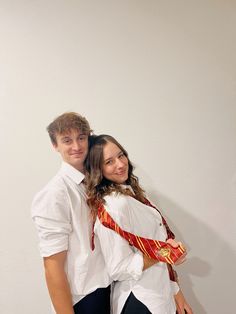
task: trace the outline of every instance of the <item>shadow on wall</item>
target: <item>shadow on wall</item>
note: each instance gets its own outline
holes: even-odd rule
[[[233,267],[236,261],[236,256],[232,249],[217,233],[202,222],[193,217],[188,213],[179,207],[166,197],[153,191],[147,191],[152,200],[160,209],[163,214],[167,219],[168,223],[175,234],[178,241],[182,241],[190,252],[191,257],[188,257],[186,262],[176,268],[180,278],[180,284],[187,300],[190,304],[195,314],[208,314],[212,313],[219,314],[232,314],[232,307],[235,302],[235,297],[232,289],[228,288],[232,282],[232,277],[235,270]],[[195,290],[198,290],[198,294],[195,293],[192,277],[195,277],[196,282],[200,282]],[[177,219],[177,223],[173,221],[173,210]],[[202,286],[199,291],[199,285]],[[183,233],[180,228],[184,229]]]

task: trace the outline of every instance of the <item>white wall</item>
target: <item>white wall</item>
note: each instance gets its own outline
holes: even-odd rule
[[[30,206],[33,195],[45,184],[56,171],[59,165],[59,158],[51,148],[45,127],[54,118],[65,111],[72,110],[85,114],[95,131],[114,135],[127,149],[136,165],[136,171],[148,193],[155,199],[169,219],[178,237],[186,242],[189,248],[189,259],[179,270],[183,289],[196,314],[232,314],[236,305],[234,275],[235,254],[236,156],[236,41],[236,1],[202,0],[195,1],[123,0],[118,1],[104,0],[68,1],[44,0],[26,1],[0,0],[0,91],[1,161],[0,262],[0,314],[50,314],[50,308],[43,277],[42,264],[37,248],[37,237],[30,219]]]

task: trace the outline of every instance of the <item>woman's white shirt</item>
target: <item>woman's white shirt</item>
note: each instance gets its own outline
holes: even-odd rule
[[[129,245],[129,243],[114,231],[103,226],[97,217],[94,230],[96,236],[99,238],[107,269],[109,274],[115,282],[113,294],[113,314],[117,314],[121,313],[123,307],[131,291],[143,304],[147,306],[151,313],[156,314],[175,314],[176,310],[174,296],[178,290],[177,285],[170,281],[167,266],[165,263],[160,262],[143,271],[143,257],[141,252],[135,248]],[[105,208],[115,221],[122,229],[143,237],[166,241],[167,235],[165,227],[162,223],[162,219],[158,211],[146,205],[127,195],[113,193],[105,197]]]

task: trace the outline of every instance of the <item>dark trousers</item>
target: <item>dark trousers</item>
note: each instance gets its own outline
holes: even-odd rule
[[[86,296],[80,301],[74,305],[74,313],[77,314],[110,314],[110,286],[106,287],[108,288],[100,288],[98,289]]]
[[[131,292],[127,300],[126,301],[121,313],[122,314],[151,314],[151,313],[145,305],[136,298],[132,292]]]

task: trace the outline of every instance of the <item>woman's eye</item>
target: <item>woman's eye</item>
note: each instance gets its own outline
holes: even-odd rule
[[[104,163],[107,165],[108,165],[112,164],[112,160],[109,160]]]

